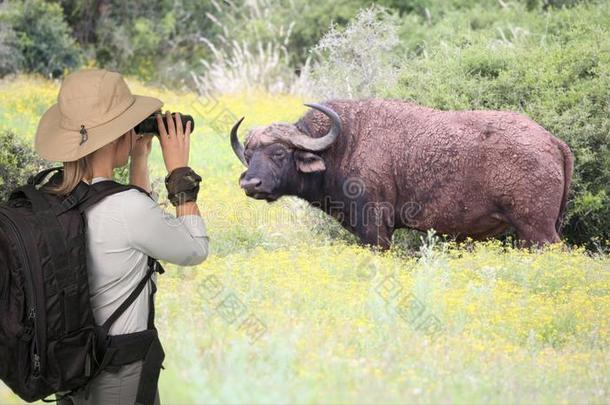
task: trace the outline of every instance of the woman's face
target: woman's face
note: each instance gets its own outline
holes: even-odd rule
[[[124,167],[128,162],[130,153],[132,148],[135,143],[135,139],[136,135],[134,130],[132,129],[125,133],[122,137],[118,139],[116,150],[114,165],[114,168]]]

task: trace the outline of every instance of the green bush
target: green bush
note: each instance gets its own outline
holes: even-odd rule
[[[610,98],[610,4],[584,5],[542,12],[527,12],[526,6],[513,4],[508,8],[500,10],[475,8],[467,12],[449,13],[444,19],[424,33],[419,31],[421,52],[403,65],[399,87],[387,95],[413,101],[420,104],[442,109],[488,109],[511,110],[525,114],[568,143],[575,156],[575,169],[568,211],[564,220],[563,234],[571,243],[588,244],[595,238],[610,240]]]
[[[0,77],[19,71],[23,61],[21,53],[18,48],[17,37],[12,28],[4,24],[0,24]],[[4,6],[0,5],[0,10]]]
[[[323,99],[340,98],[368,98],[379,92],[384,88],[390,88],[396,85],[398,59],[398,49],[400,44],[398,36],[400,20],[390,13],[384,8],[374,6],[361,10],[345,28],[340,30],[333,28],[327,32],[313,50],[318,58],[312,65],[311,72],[312,87],[316,95]]]
[[[333,23],[343,27],[355,16],[359,9],[366,6],[366,1],[341,0],[329,2],[313,2],[305,0],[279,0],[276,5],[271,16],[272,21],[288,23],[293,22],[290,41],[288,45],[288,49],[294,64],[298,65],[304,62],[309,55],[309,49],[314,46]]]
[[[0,132],[0,201],[5,200],[13,189],[20,185],[24,184],[29,176],[43,169],[48,163],[38,157],[38,155],[32,150],[30,146],[22,142],[16,135],[11,132]]]
[[[12,0],[0,5],[0,24],[3,28],[0,32],[0,56],[10,55],[12,63],[8,64],[4,59],[0,64],[0,75],[20,71],[39,73],[51,77],[60,77],[65,70],[77,68],[81,62],[81,54],[80,49],[71,35],[70,28],[65,21],[62,8],[58,4],[46,2],[42,0],[34,0],[16,1]]]
[[[167,1],[163,0],[140,0],[128,1],[110,0],[95,22],[94,34],[87,34],[86,27],[78,25],[79,17],[87,15],[87,8],[78,5],[84,1],[71,1],[70,10],[79,37],[86,38],[87,48],[100,66],[140,77],[145,80],[167,80],[176,82],[189,77],[190,70],[195,69],[199,64],[200,59],[208,56],[208,50],[200,40],[205,37],[212,36],[219,28],[208,19],[207,14],[214,9],[212,3],[195,0]]]

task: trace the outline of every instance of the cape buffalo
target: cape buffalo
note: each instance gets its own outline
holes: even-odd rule
[[[434,229],[440,233],[453,235],[459,240],[469,237],[481,239],[497,235],[512,226],[526,246],[559,241],[559,224],[565,207],[573,169],[573,156],[568,146],[529,118],[513,112],[497,111],[442,111],[396,100],[371,99],[366,101],[338,100],[306,105],[313,108],[295,124],[277,123],[250,131],[242,147],[236,134],[243,117],[231,129],[231,147],[247,169],[240,177],[240,185],[248,196],[272,202],[285,195],[299,196],[338,219],[343,226],[359,237],[362,243],[388,248],[396,228]]]

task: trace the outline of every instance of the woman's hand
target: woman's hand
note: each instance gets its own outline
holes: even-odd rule
[[[148,158],[150,154],[152,146],[152,136],[148,135],[138,136],[132,128],[130,135],[132,138],[133,145],[130,152],[131,159],[130,160],[130,171],[129,169],[130,184],[138,186],[149,192],[151,191],[148,168]]]
[[[180,114],[176,113],[175,120],[168,110],[165,115],[165,120],[168,124],[166,128],[160,114],[156,115],[157,122],[159,130],[159,138],[161,145],[163,156],[168,173],[171,173],[176,168],[188,166],[190,144],[191,122],[187,122],[186,128],[183,128]]]
[[[134,130],[133,130],[132,136],[135,141],[131,150],[130,155],[134,160],[143,159],[147,159],[151,152],[152,146],[152,135],[145,135],[141,136],[136,134]]]

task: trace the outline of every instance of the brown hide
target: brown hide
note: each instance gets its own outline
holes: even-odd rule
[[[332,101],[325,103],[341,116],[343,130],[335,143],[327,150],[320,153],[327,167],[321,192],[327,198],[345,202],[341,223],[360,237],[363,242],[388,247],[394,228],[407,227],[423,230],[433,228],[440,233],[455,235],[459,240],[468,236],[481,239],[499,234],[512,225],[526,244],[560,241],[557,228],[565,205],[573,168],[573,157],[567,145],[530,119],[517,113],[498,111],[440,111],[400,101],[375,99],[362,101]],[[314,137],[321,137],[329,131],[330,121],[324,114],[312,109],[297,124],[298,128]],[[356,217],[364,214],[352,212],[376,205],[382,207],[376,211],[377,221],[361,221]],[[311,201],[329,212],[325,201]],[[349,192],[351,185],[359,190]],[[351,214],[355,220],[347,219]]]

